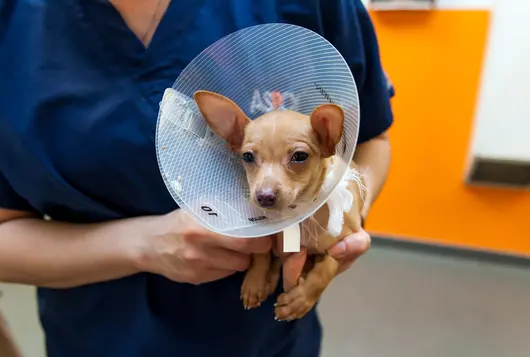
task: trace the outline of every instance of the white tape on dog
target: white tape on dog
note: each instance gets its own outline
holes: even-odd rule
[[[299,252],[300,250],[301,235],[300,224],[297,223],[287,228],[283,231],[283,253],[292,253]]]

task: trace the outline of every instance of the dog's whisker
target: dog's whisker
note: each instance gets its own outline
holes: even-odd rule
[[[365,200],[365,193],[367,189],[363,179],[363,177],[366,177],[365,174],[356,169],[353,169],[354,173],[352,180],[353,181],[357,184],[359,191],[360,196],[363,201]],[[364,171],[366,172],[368,169],[367,167]]]

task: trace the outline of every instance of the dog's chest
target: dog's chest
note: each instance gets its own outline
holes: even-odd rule
[[[329,234],[327,229],[329,217],[329,209],[327,205],[323,205],[315,214],[301,223],[301,245],[308,248],[308,254],[316,254],[325,253],[328,248],[335,244],[337,240]]]
[[[347,184],[345,188],[351,196],[347,199],[343,191],[340,195],[331,199],[324,205],[312,216],[301,223],[301,245],[307,247],[309,254],[321,254],[326,252],[329,248],[347,235],[359,230],[361,226],[360,213],[362,209],[362,198],[361,189],[364,189],[364,185],[360,186],[356,180],[348,180]],[[343,205],[345,200],[349,200],[348,207],[336,208]],[[341,216],[330,217],[331,211]]]

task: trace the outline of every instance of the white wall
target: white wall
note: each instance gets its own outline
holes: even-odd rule
[[[530,161],[530,89],[528,85],[530,81],[530,0],[497,0],[494,5],[487,51],[482,77],[482,81],[476,113],[474,138],[472,146],[472,155],[495,159]]]

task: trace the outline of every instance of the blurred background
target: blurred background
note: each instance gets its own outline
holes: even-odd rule
[[[367,228],[374,237],[373,247],[352,269],[335,280],[325,295],[319,308],[324,326],[324,357],[352,356],[375,357],[389,356],[424,357],[530,357],[530,189],[530,116],[528,108],[530,97],[530,2],[521,0],[380,0],[365,2],[370,9],[378,36],[383,65],[396,90],[393,104],[395,123],[391,131],[393,162],[388,182],[367,223]],[[34,288],[1,284],[0,307],[25,357],[44,357],[44,343],[37,316]]]

